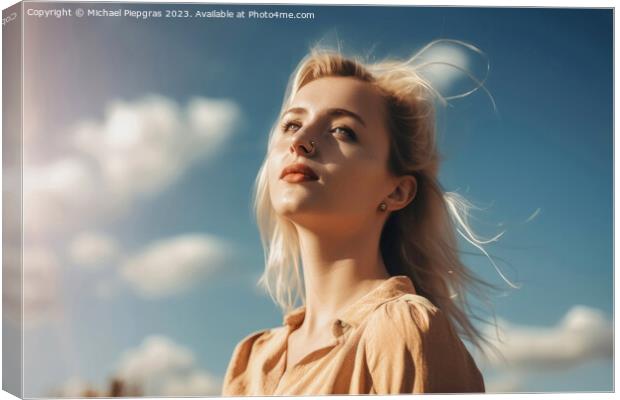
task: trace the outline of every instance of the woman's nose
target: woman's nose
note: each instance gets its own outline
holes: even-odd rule
[[[309,133],[307,129],[302,129],[297,131],[293,139],[292,143],[290,147],[290,151],[299,154],[307,156],[315,153],[316,147],[316,139],[312,137]]]

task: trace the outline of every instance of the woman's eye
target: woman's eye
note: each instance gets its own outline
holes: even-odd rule
[[[352,140],[356,140],[356,134],[351,129],[347,127],[342,126],[333,128],[330,132],[335,132],[343,135],[348,137]],[[297,131],[301,128],[301,124],[295,121],[286,121],[280,124],[282,132],[286,133],[294,127],[293,131]]]
[[[285,122],[281,124],[281,130],[282,128],[283,132],[287,132],[291,126],[296,126],[298,130],[299,129],[299,125],[297,123],[290,121],[285,121]]]
[[[350,128],[342,127],[333,128],[333,131],[338,131],[346,136],[350,137],[352,139],[356,139],[356,135],[355,134]]]

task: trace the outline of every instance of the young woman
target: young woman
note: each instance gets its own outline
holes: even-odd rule
[[[241,340],[235,348],[224,379],[222,395],[231,396],[351,394],[384,394],[434,392],[485,392],[483,376],[459,336],[461,332],[480,349],[479,340],[487,340],[472,326],[466,313],[465,289],[472,284],[492,286],[478,279],[459,260],[453,217],[471,235],[466,216],[467,202],[457,194],[443,191],[437,177],[441,158],[436,147],[434,98],[437,94],[409,61],[387,61],[369,64],[334,51],[314,47],[292,74],[279,118],[270,134],[267,154],[256,181],[255,208],[265,251],[266,268],[261,280],[274,300],[285,310],[282,326],[253,332]],[[302,305],[294,309],[294,297],[302,299]]]

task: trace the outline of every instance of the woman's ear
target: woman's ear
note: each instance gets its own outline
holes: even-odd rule
[[[393,211],[399,210],[405,207],[414,199],[417,192],[417,179],[412,175],[405,175],[397,178],[397,185],[387,198],[386,201],[388,204],[388,210]]]

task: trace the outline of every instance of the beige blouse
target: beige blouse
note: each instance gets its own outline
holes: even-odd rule
[[[298,307],[284,316],[283,326],[252,332],[236,345],[225,375],[222,391],[222,396],[307,395],[340,394],[389,394],[430,392],[443,393],[485,392],[483,377],[472,357],[442,311],[424,297],[417,295],[410,277],[399,275],[389,278],[342,311],[331,327],[333,342],[306,355],[296,364],[285,370],[288,335],[300,326],[304,318],[305,306]]]

